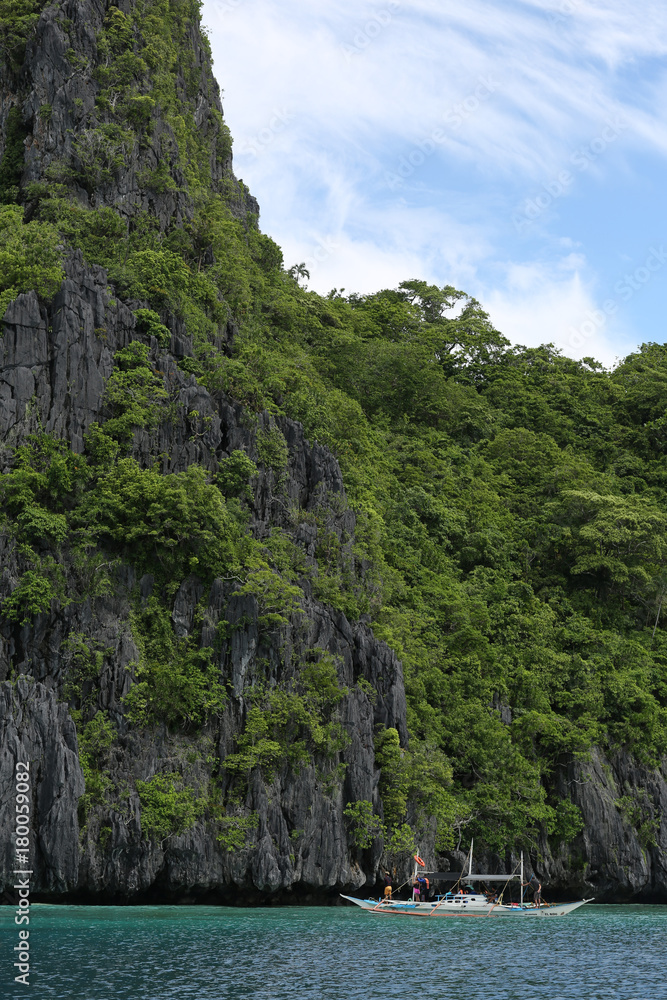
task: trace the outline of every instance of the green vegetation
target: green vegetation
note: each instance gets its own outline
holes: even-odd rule
[[[18,294],[34,289],[42,298],[51,298],[57,290],[64,276],[61,264],[60,240],[57,229],[48,223],[39,221],[23,222],[23,210],[14,205],[0,205],[0,316],[4,315],[7,306]]]
[[[117,367],[107,381],[104,400],[111,413],[103,432],[127,446],[131,441],[137,427],[155,427],[163,417],[160,406],[167,397],[163,378],[148,363],[149,346],[134,340],[127,347],[116,352],[115,359]]]
[[[199,728],[210,716],[223,708],[226,699],[220,676],[220,668],[213,662],[213,650],[209,648],[198,648],[189,637],[179,639],[175,636],[168,609],[155,597],[151,597],[143,609],[135,611],[132,620],[134,636],[141,653],[141,661],[136,670],[136,680],[124,700],[129,719],[139,725],[156,725],[163,722],[172,727]]]
[[[331,764],[350,741],[338,718],[337,707],[349,691],[339,684],[337,663],[331,655],[315,647],[309,654],[310,660],[299,667],[298,673],[286,688],[267,689],[257,684],[249,693],[250,707],[247,713],[245,726],[237,741],[237,752],[225,756],[224,767],[227,772],[247,778],[255,768],[260,768],[265,778],[270,781],[277,770],[285,766],[296,770],[315,761],[329,765],[321,774],[332,777],[337,785],[343,773]]]
[[[83,814],[84,822],[91,807],[95,805],[104,805],[108,803],[108,797],[113,783],[106,773],[107,755],[117,736],[116,730],[103,712],[99,711],[84,725],[79,725],[78,739],[79,747],[79,757],[85,781],[85,792],[79,809]]]
[[[371,572],[350,581],[358,610],[373,615],[375,630],[397,650],[404,663],[413,741],[406,757],[404,787],[385,790],[393,827],[400,828],[403,800],[422,795],[424,812],[439,812],[442,846],[466,829],[498,848],[544,826],[557,838],[572,837],[582,825],[577,812],[549,795],[550,774],[566,754],[585,756],[590,746],[625,747],[649,763],[667,749],[665,641],[661,615],[665,593],[664,460],[660,438],[667,349],[648,344],[611,374],[590,362],[572,362],[551,349],[511,348],[491,326],[478,305],[468,299],[458,319],[437,313],[437,303],[454,295],[414,282],[372,296],[320,298],[278,275],[270,286],[292,300],[288,323],[269,294],[261,303],[262,322],[247,319],[228,362],[200,352],[200,379],[213,388],[237,386],[247,405],[300,417],[310,437],[326,442],[338,455],[358,521],[356,558],[371,562]],[[408,764],[421,754],[423,767],[452,776],[426,780]],[[512,723],[502,722],[499,705],[512,706]]]
[[[257,465],[243,452],[235,449],[230,456],[219,463],[219,469],[216,479],[217,484],[227,500],[244,500],[251,502],[254,496],[251,483],[257,473]]]
[[[51,580],[40,572],[31,570],[27,570],[12,593],[3,603],[2,607],[3,615],[10,621],[16,622],[22,626],[28,625],[38,615],[50,612],[53,600],[57,597],[57,593]]]
[[[82,633],[71,632],[61,646],[61,650],[66,670],[66,678],[63,690],[64,697],[70,702],[72,715],[76,723],[80,725],[83,715],[91,716],[95,714],[93,691],[96,683],[99,679],[104,661],[104,650],[95,647],[95,642]]]
[[[645,789],[638,790],[627,787],[626,793],[616,801],[616,806],[625,821],[633,826],[636,832],[639,842],[645,850],[656,847],[660,823],[659,818],[654,815],[651,803]]]
[[[24,140],[30,132],[23,121],[20,108],[15,106],[10,109],[7,117],[5,149],[0,164],[0,202],[13,202],[17,194],[24,164]]]
[[[62,692],[70,707],[70,714],[77,728],[78,751],[85,784],[85,791],[79,803],[79,821],[82,831],[86,828],[91,811],[95,807],[108,807],[113,797],[114,783],[108,773],[110,752],[117,738],[117,731],[107,714],[97,708],[97,695],[100,677],[104,662],[105,650],[96,647],[96,643],[84,634],[71,632],[61,645],[60,651],[65,669],[65,680]]]
[[[170,616],[170,601],[181,579],[194,572],[208,581],[227,572],[242,572],[249,579],[247,563],[256,548],[245,527],[246,516],[237,500],[231,514],[219,489],[207,481],[203,468],[191,466],[182,474],[162,475],[153,469],[142,470],[134,459],[118,457],[118,443],[99,428],[93,428],[87,455],[75,455],[64,444],[44,434],[36,435],[14,453],[14,468],[0,477],[4,528],[16,541],[25,570],[15,589],[2,601],[2,616],[25,627],[36,615],[108,592],[110,570],[118,560],[126,560],[141,573],[151,571],[157,584],[155,593],[142,608],[137,602],[131,624],[141,656],[135,672],[136,681],[125,700],[127,713],[136,724],[197,728],[222,709],[226,698],[212,648],[201,649],[191,638],[176,638]],[[70,662],[65,694],[82,712],[77,724],[83,725],[94,704],[81,702],[86,680],[99,680],[101,651],[90,652],[86,637],[71,635],[64,649]],[[241,484],[242,467],[250,474],[255,465],[236,465],[236,483]],[[255,558],[252,565],[267,566]]]
[[[159,315],[154,310],[144,309],[139,309],[134,312],[137,319],[137,327],[140,333],[150,336],[154,336],[157,340],[159,345],[164,348],[169,347],[171,336],[169,329],[161,323]]]
[[[158,572],[162,579],[178,579],[195,570],[208,579],[236,568],[243,543],[242,528],[228,511],[219,490],[207,481],[205,471],[200,466],[190,466],[185,473],[162,475],[155,469],[142,470],[134,459],[124,458],[97,480],[95,491],[88,494],[79,514],[88,524],[88,532],[99,538],[106,547],[124,556],[144,571]]]
[[[348,827],[352,844],[357,848],[361,850],[370,848],[376,839],[386,833],[386,828],[374,812],[372,804],[364,799],[347,805],[344,810],[344,814]]]
[[[610,373],[591,359],[571,361],[550,346],[510,347],[476,300],[449,286],[441,288],[413,279],[370,295],[316,294],[298,283],[308,276],[300,265],[285,271],[281,252],[245,210],[242,189],[229,173],[230,137],[217,110],[197,129],[193,111],[203,71],[188,41],[198,21],[197,3],[147,0],[129,13],[109,7],[92,71],[100,87],[95,113],[76,136],[71,159],[52,166],[44,182],[19,190],[24,122],[12,111],[0,186],[0,313],[15,294],[33,288],[47,301],[62,280],[62,253],[76,246],[88,262],[106,267],[116,294],[136,304],[137,339],[118,352],[105,392],[105,420],[90,430],[84,455],[75,455],[42,433],[18,450],[0,481],[3,524],[19,551],[22,579],[2,604],[2,615],[19,627],[68,603],[105,593],[120,560],[155,578],[153,596],[143,606],[135,599],[132,628],[141,656],[125,709],[136,724],[198,730],[221,710],[225,696],[214,650],[175,634],[170,619],[174,593],[191,573],[207,584],[220,575],[257,601],[261,636],[284,653],[282,687],[254,687],[238,744],[223,764],[230,781],[241,785],[256,767],[266,776],[316,763],[325,779],[337,782],[344,739],[336,711],[342,693],[335,665],[318,652],[308,664],[293,665],[282,641],[289,623],[298,630],[304,580],[316,597],[354,618],[364,614],[404,663],[411,739],[407,749],[391,728],[376,734],[388,854],[405,852],[434,817],[440,848],[474,835],[497,851],[546,829],[555,839],[570,839],[582,826],[576,808],[554,795],[554,771],[573,756],[584,760],[592,746],[627,750],[651,765],[667,751],[667,445],[667,346],[648,342]],[[143,467],[130,455],[136,430],[183,418],[143,338],[167,348],[175,319],[184,323],[195,350],[178,364],[213,394],[226,393],[245,407],[248,426],[256,427],[257,459],[286,520],[259,543],[248,531],[248,507],[258,466],[237,451],[212,474],[195,465],[177,475]],[[309,437],[334,451],[358,525],[354,541],[337,528],[346,501],[329,495],[307,512],[286,503],[287,447],[275,417],[299,419]],[[113,188],[130,154],[140,159],[159,133],[160,168],[141,174],[150,197],[179,196],[181,208],[166,224],[153,215],[83,207],[76,188]],[[165,775],[143,788],[145,828],[160,837],[193,821],[199,807]],[[0,0],[0,36],[6,52],[19,53],[39,7]],[[350,837],[362,849],[375,834],[376,820],[367,803],[349,804]],[[316,531],[316,566],[293,540],[291,530],[304,522]],[[236,850],[248,831],[231,813],[221,840]],[[194,410],[186,416],[193,434],[203,433]]]
[[[221,828],[215,839],[226,853],[234,853],[242,849],[247,845],[249,837],[256,829],[258,822],[258,817],[256,813],[250,813],[249,815],[243,816],[226,815],[221,818],[219,824]]]
[[[298,610],[298,600],[302,595],[301,587],[289,585],[276,571],[269,569],[265,562],[261,562],[248,575],[246,581],[240,589],[240,594],[251,594],[256,598],[259,610],[258,623],[263,630],[270,631],[288,623],[288,616]]]
[[[203,797],[198,798],[192,788],[188,786],[183,787],[183,781],[176,773],[156,775],[147,781],[136,781],[141,803],[141,816],[142,832],[155,839],[161,841],[172,835],[178,835],[193,827],[204,812],[206,801]]]
[[[0,53],[7,61],[8,66],[15,71],[19,69],[24,57],[26,41],[37,22],[40,12],[46,4],[44,0],[0,0]]]

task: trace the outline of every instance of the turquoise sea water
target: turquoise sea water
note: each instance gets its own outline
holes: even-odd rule
[[[372,998],[427,998],[455,1000],[664,1000],[667,996],[667,907],[589,905],[559,920],[443,919],[378,918],[351,908],[274,908],[242,909],[201,907],[71,907],[34,905],[30,924],[31,986],[14,985],[12,946],[17,942],[12,909],[0,906],[0,996],[53,1000],[271,1000],[368,1000]]]

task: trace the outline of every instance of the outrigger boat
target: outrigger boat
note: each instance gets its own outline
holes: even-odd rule
[[[429,901],[382,899],[359,899],[341,894],[343,898],[356,905],[367,912],[384,916],[389,915],[435,917],[535,917],[562,916],[593,900],[587,899],[564,903],[524,902],[524,873],[523,852],[521,852],[519,871],[511,874],[472,874],[472,848],[471,844],[467,873],[457,874],[427,871],[419,856],[415,856],[414,883],[419,874],[430,877],[430,881],[450,881],[459,885],[458,891],[450,891]],[[505,883],[500,895],[475,891],[472,882],[495,883]],[[503,902],[504,890],[516,879],[520,881],[519,902]]]

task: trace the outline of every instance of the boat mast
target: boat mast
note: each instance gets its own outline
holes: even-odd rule
[[[472,874],[473,852],[473,844],[474,842],[471,838],[471,844],[469,856],[469,862],[468,875],[469,879]]]
[[[520,859],[520,903],[523,907],[523,901],[524,873],[524,869],[523,850],[521,850]]]

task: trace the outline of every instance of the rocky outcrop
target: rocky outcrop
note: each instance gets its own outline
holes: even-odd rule
[[[43,856],[32,883],[35,893],[77,895],[83,898],[199,898],[212,893],[229,897],[242,888],[246,898],[286,892],[308,893],[356,888],[375,878],[379,852],[368,851],[362,868],[351,847],[343,813],[346,802],[366,799],[381,809],[373,747],[375,725],[395,726],[407,742],[405,697],[400,662],[367,626],[306,596],[299,612],[279,634],[261,632],[255,598],[237,594],[238,583],[217,580],[206,594],[198,577],[187,577],[174,597],[172,618],[177,636],[196,635],[202,646],[212,644],[219,621],[231,626],[218,654],[221,673],[231,697],[219,724],[201,737],[215,744],[219,760],[231,751],[242,725],[249,694],[256,683],[283,685],[310,649],[325,650],[339,664],[339,683],[349,690],[340,707],[340,720],[350,740],[335,763],[344,764],[344,779],[332,781],[313,764],[296,772],[286,767],[267,784],[254,775],[243,809],[258,819],[251,847],[226,856],[204,820],[163,844],[142,836],[140,803],[134,783],[169,769],[169,760],[197,742],[164,734],[140,735],[128,728],[122,703],[139,656],[129,624],[132,592],[138,587],[145,601],[151,594],[152,578],[138,579],[129,565],[116,571],[114,594],[94,597],[82,592],[69,604],[24,626],[3,624],[0,677],[7,679],[2,687],[7,738],[3,742],[7,775],[20,748],[36,762],[39,776],[35,789],[40,820],[36,832]],[[326,448],[308,443],[299,424],[263,413],[250,422],[241,407],[220,394],[214,397],[176,365],[173,355],[152,341],[150,359],[162,376],[177,417],[135,435],[132,453],[145,466],[160,454],[165,472],[180,472],[194,462],[213,471],[230,452],[241,449],[260,464],[252,511],[252,530],[260,539],[282,525],[313,566],[317,530],[304,516],[325,511],[327,525],[348,549],[353,542],[354,516],[347,506],[340,468]],[[137,335],[134,314],[113,296],[103,269],[87,267],[79,254],[67,262],[67,277],[51,306],[42,306],[33,292],[18,297],[5,314],[0,345],[4,375],[0,429],[5,446],[17,446],[41,427],[67,441],[79,453],[91,423],[104,417],[103,385],[113,370],[113,354]],[[66,668],[65,640],[71,634],[84,635],[91,648],[105,651],[99,686],[99,705],[120,728],[122,736],[107,769],[114,788],[126,788],[125,800],[92,810],[79,841],[78,804],[85,789],[76,756],[76,732],[62,699]],[[257,438],[278,428],[287,447],[287,465],[280,475],[261,464]],[[9,594],[20,576],[19,556],[8,537],[4,537],[3,592]],[[187,773],[193,788],[202,788],[210,778],[211,765]],[[49,710],[54,718],[49,728],[43,722]],[[194,624],[197,607],[204,625]]]
[[[608,757],[598,748],[593,748],[585,759],[563,761],[554,773],[551,789],[553,796],[578,806],[584,826],[580,834],[567,841],[543,832],[535,845],[526,847],[524,859],[526,873],[534,871],[542,884],[546,901],[559,901],[584,897],[601,902],[663,903],[667,897],[667,769],[664,762],[658,767],[644,766],[625,751]],[[480,849],[475,852],[476,871],[518,871],[519,857],[512,851],[501,857]],[[445,863],[453,871],[465,870],[468,855],[458,851],[447,853]]]
[[[68,441],[73,450],[83,452],[85,434],[91,422],[99,418],[105,381],[113,369],[113,352],[129,342],[135,326],[134,314],[121,303],[111,304],[104,269],[84,267],[80,252],[66,263],[67,277],[50,307],[42,306],[34,292],[20,295],[9,306],[2,321],[2,339],[0,343],[0,437],[5,447],[15,447],[23,443],[28,435],[42,429]]]
[[[92,899],[233,898],[241,889],[246,900],[266,898],[266,894],[324,892],[357,888],[374,879],[380,852],[368,852],[363,867],[355,860],[343,814],[345,803],[365,798],[381,810],[373,745],[374,725],[396,726],[406,740],[404,693],[400,665],[393,654],[366,626],[349,624],[344,615],[310,601],[304,608],[305,617],[279,637],[260,636],[254,600],[235,596],[218,580],[211,590],[205,620],[244,623],[220,652],[220,668],[231,689],[230,701],[218,726],[193,739],[172,737],[163,732],[138,734],[126,726],[121,701],[131,682],[127,667],[138,657],[128,626],[129,592],[134,582],[128,575],[123,597],[84,603],[60,622],[57,617],[33,630],[25,629],[15,644],[8,643],[20,679],[0,685],[3,759],[2,783],[9,789],[16,759],[30,759],[35,777],[35,833],[41,858],[32,882],[34,893]],[[133,783],[168,771],[203,742],[217,747],[214,758],[224,760],[242,726],[245,702],[256,683],[281,684],[305,651],[316,646],[333,654],[340,664],[340,682],[350,689],[340,707],[340,720],[350,742],[326,773],[313,764],[296,771],[285,767],[268,785],[255,773],[243,804],[244,812],[256,815],[256,832],[247,849],[228,856],[215,842],[215,828],[203,821],[185,833],[161,843],[142,836],[140,802]],[[43,684],[32,681],[38,675],[56,690],[62,677],[62,642],[70,630],[86,634],[91,644],[106,650],[100,685],[100,704],[120,726],[122,735],[105,770],[115,789],[126,789],[123,800],[111,795],[107,806],[92,809],[80,844],[77,811],[84,785],[76,754],[76,733],[65,705]],[[194,586],[176,600],[174,615],[181,630],[189,627],[199,590]],[[199,791],[210,780],[210,765],[187,769],[187,781]],[[6,846],[2,878],[10,886],[10,846]],[[346,766],[343,780],[330,777],[338,762]],[[366,691],[372,687],[377,693],[374,706]],[[9,829],[9,814],[2,818],[2,829]]]
[[[573,761],[561,770],[557,778],[557,793],[580,807],[584,825],[581,835],[570,844],[543,845],[544,856],[535,864],[545,880],[575,894],[583,892],[602,900],[646,902],[664,901],[667,897],[667,767],[653,768],[640,764],[627,753],[620,753],[608,759],[599,750],[593,749],[588,761]]]
[[[16,764],[28,762],[33,834],[29,866],[33,869],[33,884],[38,884],[43,892],[57,894],[67,891],[77,880],[79,865],[79,826],[77,816],[78,801],[84,792],[84,780],[77,754],[76,730],[65,705],[57,701],[54,693],[29,677],[22,676],[14,683],[0,684],[0,828],[3,832],[0,850],[3,884],[8,887],[13,886],[12,872],[16,867],[15,847],[12,832],[15,828]]]
[[[17,106],[28,132],[22,186],[72,180],[72,170],[77,174],[76,194],[79,201],[92,207],[111,206],[128,218],[144,210],[157,218],[163,231],[171,222],[192,218],[192,201],[184,183],[177,136],[166,120],[156,114],[142,142],[126,139],[118,158],[118,139],[113,147],[94,130],[115,118],[101,100],[100,69],[108,65],[108,53],[100,49],[101,31],[113,28],[114,18],[122,20],[126,47],[133,37],[125,17],[132,11],[130,3],[112,5],[99,0],[69,0],[45,6],[28,42],[23,66],[0,92],[0,156],[10,110]],[[175,62],[176,92],[192,96],[195,121],[200,132],[211,139],[210,173],[214,190],[226,186],[229,203],[239,217],[258,212],[257,202],[235,178],[231,169],[231,143],[224,137],[219,87],[212,73],[209,53],[197,23],[189,24],[187,44],[192,56],[186,81],[184,62]],[[172,182],[151,186],[145,181],[154,171],[167,167]],[[137,90],[137,96],[152,94],[152,82],[146,66],[144,77]],[[105,163],[105,157],[115,159],[113,175],[90,164]]]
[[[13,451],[33,434],[46,431],[82,455],[90,426],[106,418],[105,388],[118,351],[137,338],[148,344],[151,369],[160,376],[166,395],[165,419],[135,431],[130,452],[141,467],[179,474],[195,463],[213,475],[232,452],[242,451],[258,465],[250,507],[250,530],[262,542],[279,528],[299,553],[301,599],[281,624],[266,627],[256,598],[231,578],[205,583],[195,574],[180,582],[170,606],[174,634],[211,651],[227,698],[219,713],[197,733],[129,724],[125,703],[142,654],[131,616],[149,604],[156,580],[115,559],[103,587],[96,582],[97,566],[63,565],[67,598],[28,621],[0,620],[0,883],[13,885],[13,786],[16,761],[31,762],[33,898],[109,901],[324,899],[375,884],[382,846],[379,837],[365,851],[355,847],[345,812],[346,804],[364,801],[383,814],[373,742],[376,726],[397,728],[404,747],[409,737],[401,663],[363,619],[355,620],[316,599],[317,552],[321,527],[336,540],[340,557],[354,567],[355,516],[347,505],[341,469],[329,450],[307,439],[299,423],[267,412],[250,413],[222,392],[210,393],[178,364],[194,352],[185,321],[164,311],[172,340],[167,348],[138,331],[135,311],[148,303],[121,300],[101,267],[89,266],[79,250],[64,262],[66,277],[53,300],[44,303],[33,291],[17,296],[3,316],[0,343],[0,472],[10,469]],[[55,183],[65,185],[74,205],[113,209],[125,222],[147,212],[162,234],[195,215],[175,127],[164,114],[150,112],[150,123],[120,138],[112,106],[119,94],[103,94],[104,31],[130,31],[137,46],[141,27],[130,21],[130,1],[62,0],[43,9],[20,69],[0,70],[0,157],[8,148],[10,112],[20,113],[25,153],[20,185],[27,222]],[[566,845],[543,837],[530,860],[550,892],[647,901],[667,899],[667,771],[641,766],[626,754],[607,760],[597,751],[589,761],[564,762],[554,775],[555,792],[580,806],[584,832]],[[228,793],[223,761],[236,749],[256,690],[287,690],[314,651],[335,663],[342,696],[335,712],[346,738],[337,751],[250,775],[224,814],[245,824],[246,835],[228,851],[216,798]],[[188,59],[174,66],[176,91],[188,99],[199,134],[207,138],[209,183],[240,221],[258,213],[257,204],[233,174],[217,86],[199,26],[187,23]],[[113,725],[114,741],[103,752],[103,781],[86,789],[69,685],[73,635],[100,661],[95,681],[84,680],[80,701],[88,698],[86,719],[98,708]],[[148,830],[138,788],[156,775],[175,774],[202,806],[183,832],[158,836]],[[10,532],[0,530],[0,602],[12,594],[28,564]],[[152,98],[151,75],[138,64],[129,99]],[[479,857],[485,867],[513,870],[516,858]],[[284,449],[273,466],[261,446],[271,435]],[[223,349],[236,333],[232,319],[215,336]],[[427,841],[420,848],[429,864],[444,865]],[[498,702],[502,721],[511,722],[511,710]],[[454,852],[448,860],[454,869],[463,859]]]

